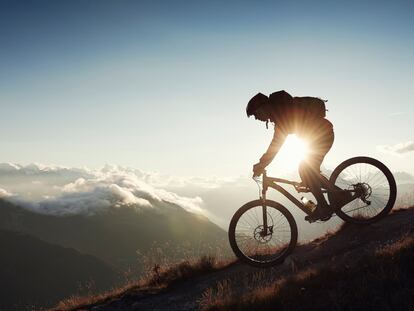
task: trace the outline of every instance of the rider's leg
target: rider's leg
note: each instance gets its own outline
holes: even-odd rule
[[[311,192],[314,196],[317,202],[317,207],[323,207],[321,208],[327,207],[327,203],[322,191],[321,186],[322,188],[322,182],[320,173],[318,165],[312,165],[306,161],[307,162],[302,162],[299,168],[299,173],[303,183],[305,183],[309,188]]]
[[[326,188],[329,186],[329,182],[320,172],[320,167],[325,156],[332,146],[334,139],[333,131],[330,133],[326,133],[318,139],[315,139],[310,146],[311,149],[307,159],[302,162],[299,168],[299,173],[302,179],[302,181],[308,185],[317,202],[317,206],[314,212],[315,216],[318,215],[322,216],[329,213],[328,205],[324,196],[321,187]]]
[[[320,173],[319,176],[320,176],[321,184],[322,188],[332,191],[338,190],[342,190],[343,189],[333,184],[331,184],[329,180],[325,176]]]
[[[315,210],[311,214],[306,216],[305,220],[312,222],[319,220],[326,220],[330,218],[333,212],[331,210],[328,205],[321,188],[321,182],[319,169],[315,169],[315,166],[307,165],[302,162],[301,167],[300,174],[303,182],[307,183],[311,191],[317,202]]]
[[[349,202],[353,199],[351,192],[342,192],[343,189],[334,185],[331,185],[328,180],[324,176],[320,174],[320,162],[320,157],[311,158],[301,163],[299,169],[299,173],[303,183],[307,185],[315,198],[317,203],[317,207],[316,212],[320,208],[327,208],[328,204],[325,198],[321,188],[324,188],[330,190],[339,190],[335,195],[336,199],[333,206],[330,207],[334,209],[340,208]]]

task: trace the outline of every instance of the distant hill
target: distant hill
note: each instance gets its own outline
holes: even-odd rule
[[[122,270],[131,267],[135,268],[139,265],[137,251],[144,254],[150,250],[155,240],[158,246],[168,242],[175,249],[183,248],[197,250],[201,253],[207,252],[207,248],[220,244],[228,238],[225,231],[202,216],[190,213],[178,206],[170,203],[166,203],[160,208],[142,208],[136,209],[132,207],[111,208],[107,211],[93,215],[54,216],[36,213],[22,208],[4,200],[0,200],[0,229],[18,231],[30,234],[48,242],[76,249],[84,253],[91,254],[112,264]]]
[[[76,294],[80,285],[93,281],[96,290],[105,290],[115,285],[119,279],[118,273],[109,265],[92,256],[79,253],[73,249],[65,248],[47,243],[29,235],[4,230],[0,230],[0,280],[1,284],[0,297],[0,310],[8,311],[13,310],[31,310],[31,305],[37,308],[50,306],[66,296]]]

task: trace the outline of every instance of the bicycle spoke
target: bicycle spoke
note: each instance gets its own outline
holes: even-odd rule
[[[239,249],[244,255],[253,260],[257,260],[261,262],[275,260],[283,254],[290,242],[292,237],[292,233],[289,223],[286,218],[281,212],[274,208],[269,206],[266,207],[267,217],[267,231],[264,231],[262,218],[263,206],[257,206],[245,212],[240,218],[236,226],[235,233],[235,239]],[[268,232],[265,236],[264,232]]]
[[[375,218],[383,212],[392,208],[392,205],[395,200],[395,182],[392,175],[386,167],[380,162],[374,159],[365,157],[359,157],[345,161],[340,171],[333,176],[335,185],[345,190],[354,190],[359,199],[355,199],[341,207],[337,214],[345,220],[353,221],[361,223],[367,222]],[[330,201],[334,194],[328,194]]]

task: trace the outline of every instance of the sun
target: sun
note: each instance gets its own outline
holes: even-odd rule
[[[294,134],[288,135],[284,143],[278,153],[275,159],[276,165],[285,172],[289,172],[297,170],[300,162],[305,159],[309,151],[308,144],[303,140],[298,137]]]

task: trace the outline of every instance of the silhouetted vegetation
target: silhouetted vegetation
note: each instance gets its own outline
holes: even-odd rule
[[[147,267],[147,276],[101,295],[74,296],[59,303],[55,310],[71,310],[101,308],[128,310],[136,304],[143,308],[153,308],[179,310],[183,308],[182,304],[190,304],[185,309],[191,310],[197,306],[205,310],[411,310],[414,303],[414,267],[412,260],[414,253],[414,228],[412,227],[413,209],[399,209],[378,223],[363,227],[350,224],[343,225],[336,232],[332,232],[307,244],[299,246],[296,255],[288,259],[280,266],[268,269],[254,269],[244,266],[232,265],[234,258],[224,258],[203,257],[190,259],[177,263],[157,264],[154,260]],[[157,248],[153,251],[159,255],[160,262],[164,262],[162,252],[158,254]]]
[[[107,292],[103,294],[84,296],[72,296],[61,301],[53,310],[65,311],[83,309],[87,309],[98,303],[105,303],[121,297],[132,296],[138,291],[143,292],[147,290],[153,292],[199,276],[225,267],[234,262],[234,260],[223,260],[219,261],[215,258],[210,256],[204,256],[197,259],[189,259],[176,264],[172,264],[163,266],[156,264],[150,269],[145,277],[135,281],[131,281],[123,286]]]
[[[414,304],[414,237],[408,233],[405,237],[380,249],[374,254],[367,255],[357,262],[350,265],[339,264],[332,266],[304,269],[291,276],[276,281],[272,284],[257,288],[245,296],[234,295],[231,291],[231,286],[225,282],[219,283],[216,289],[210,289],[206,291],[201,302],[202,310],[413,310]]]

